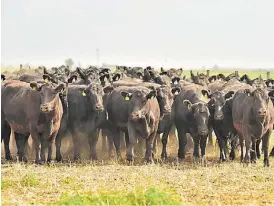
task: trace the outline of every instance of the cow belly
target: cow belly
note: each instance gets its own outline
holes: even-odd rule
[[[242,134],[242,123],[238,122],[234,123],[234,125],[233,123],[234,127],[238,133]]]

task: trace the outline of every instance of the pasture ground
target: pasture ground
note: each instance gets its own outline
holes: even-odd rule
[[[187,204],[209,204],[213,205],[222,204],[256,204],[274,204],[274,158],[270,158],[270,168],[263,167],[262,158],[258,163],[247,166],[240,163],[238,153],[236,161],[218,164],[218,148],[207,148],[207,165],[206,167],[192,163],[192,155],[190,152],[183,163],[178,164],[176,160],[176,154],[177,148],[169,147],[168,151],[169,157],[165,163],[161,162],[157,162],[151,165],[146,165],[142,163],[142,159],[138,158],[133,166],[128,166],[124,160],[120,162],[114,159],[110,160],[103,160],[95,162],[84,160],[79,163],[53,163],[49,165],[37,166],[31,163],[25,164],[4,162],[1,166],[1,181],[2,205],[33,204],[52,204],[63,205],[98,204],[103,205],[108,204],[112,205],[131,204],[145,205],[152,204]],[[274,144],[274,135],[272,135],[270,149]]]

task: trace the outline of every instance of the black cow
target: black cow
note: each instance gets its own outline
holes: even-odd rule
[[[174,121],[176,127],[178,132],[179,145],[178,156],[180,159],[185,158],[185,147],[187,140],[186,133],[190,133],[194,141],[194,151],[193,155],[196,159],[200,157],[199,150],[199,145],[201,148],[202,161],[206,160],[205,159],[205,151],[207,138],[209,130],[208,129],[209,112],[207,103],[203,99],[203,95],[209,95],[209,91],[205,90],[200,90],[190,89],[185,91],[181,91],[177,96],[174,101],[172,109],[172,114]]]
[[[62,158],[60,150],[62,137],[65,133],[70,132],[72,136],[74,147],[74,159],[76,160],[80,158],[80,153],[79,140],[77,136],[81,133],[87,134],[89,142],[90,150],[90,157],[93,159],[97,159],[96,150],[96,146],[98,139],[98,123],[100,112],[104,109],[102,99],[103,93],[103,89],[101,85],[96,83],[92,83],[88,85],[69,85],[68,90],[68,99],[67,97],[68,105],[68,117],[67,126],[65,130],[56,138],[56,160],[60,162]]]
[[[122,86],[114,89],[108,98],[107,104],[107,108],[108,118],[112,125],[110,129],[113,135],[116,151],[118,156],[120,156],[120,130],[125,132],[126,141],[127,147],[127,160],[131,162],[133,161],[134,151],[134,146],[138,139],[146,139],[146,153],[145,157],[148,162],[152,161],[152,148],[157,130],[160,116],[160,110],[159,105],[155,97],[157,92],[154,90],[150,91],[148,88],[140,86],[136,87],[128,87]]]

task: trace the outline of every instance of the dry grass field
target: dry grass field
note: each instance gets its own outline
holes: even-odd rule
[[[79,163],[72,163],[68,161],[65,163],[53,163],[49,165],[37,166],[31,163],[25,164],[3,162],[1,166],[1,181],[2,205],[48,204],[63,205],[80,205],[87,204],[92,205],[96,204],[103,205],[150,205],[161,204],[168,205],[209,204],[213,205],[250,204],[274,204],[274,158],[270,158],[270,168],[263,167],[262,158],[258,163],[247,166],[240,163],[239,158],[233,162],[218,164],[218,148],[207,148],[207,165],[203,166],[192,163],[192,154],[189,153],[187,159],[182,163],[177,163],[176,156],[177,146],[169,148],[168,152],[170,157],[164,162],[158,161],[151,165],[147,165],[143,163],[141,157],[137,159],[133,166],[129,166],[125,161],[117,161],[116,159],[106,160],[101,160],[94,162],[84,160]],[[270,149],[274,144],[274,136],[272,135],[272,140]],[[98,150],[100,154],[100,145],[98,145]]]
[[[67,161],[64,163],[54,163],[41,166],[37,166],[31,162],[25,164],[21,164],[17,162],[4,162],[3,143],[2,144],[1,158],[2,162],[1,167],[1,196],[2,205],[50,204],[57,205],[157,205],[191,205],[195,204],[204,205],[208,204],[213,205],[237,205],[235,204],[250,205],[274,204],[274,158],[270,158],[270,167],[263,167],[263,163],[261,158],[256,164],[246,165],[240,163],[238,152],[237,156],[237,160],[220,164],[218,161],[219,156],[218,147],[211,148],[207,148],[207,165],[203,166],[192,163],[192,153],[189,153],[185,161],[181,163],[177,163],[177,143],[169,144],[168,151],[169,158],[165,162],[157,161],[153,164],[149,165],[144,164],[141,158],[137,158],[134,164],[130,166],[124,161],[119,161],[115,159],[107,160],[100,152],[101,145],[99,140],[97,150],[99,154],[99,161],[93,162],[85,160],[79,163],[74,163],[69,161],[69,156],[66,156]],[[260,73],[256,72],[249,72],[251,78],[258,77]],[[269,151],[274,144],[274,135],[272,134]],[[68,147],[64,143],[63,150],[69,151]],[[264,79],[267,72],[262,72]],[[88,145],[86,140],[82,145]],[[211,72],[212,75],[220,72]],[[273,71],[270,76],[274,78]],[[13,153],[17,151],[12,148]]]

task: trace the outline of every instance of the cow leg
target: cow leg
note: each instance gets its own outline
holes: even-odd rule
[[[246,150],[246,152],[244,160],[246,163],[250,163],[250,154],[252,143],[251,136],[248,131],[248,129],[244,129],[244,135]]]
[[[117,128],[113,128],[112,131],[113,138],[114,144],[116,151],[116,153],[119,160],[121,157],[121,134],[120,130],[116,127]]]
[[[244,141],[241,135],[239,135],[239,140],[241,151],[241,158],[240,158],[242,163],[243,160],[244,158],[244,148],[243,150],[244,145]]]
[[[201,159],[203,166],[206,162],[205,163],[206,160],[206,155],[205,154],[206,150],[207,136],[203,137],[201,137],[200,142],[201,155]]]
[[[269,155],[270,156],[274,157],[274,145]]]
[[[183,159],[185,159],[185,147],[187,143],[186,131],[184,129],[180,128],[179,129],[176,125],[178,133],[179,146],[178,153],[178,158],[182,160]]]
[[[213,132],[213,128],[211,127],[209,127],[209,131],[208,140],[208,145],[212,147],[213,147],[213,134],[212,136]]]
[[[268,155],[269,139],[270,137],[272,132],[272,128],[270,129],[269,129],[263,137],[262,142],[262,146],[264,153],[264,166],[270,167],[269,166],[269,159]]]
[[[256,153],[257,151],[256,146],[256,142],[255,137],[252,136],[252,146],[251,157],[251,161],[252,163],[256,163],[257,159],[257,154]]]
[[[145,158],[148,163],[153,163],[152,154],[153,143],[156,135],[156,131],[151,134],[149,136],[146,140],[146,149]]]
[[[108,148],[108,152],[109,158],[113,157],[114,145],[113,135],[108,131],[107,132],[107,136]]]
[[[225,136],[224,138],[221,132],[218,132],[220,131],[216,128],[215,127],[214,131],[216,135],[218,144],[219,145],[220,153],[220,161],[222,162],[226,161],[226,155],[225,148],[226,147],[225,140]]]
[[[261,139],[260,139],[256,141],[256,150],[257,158],[260,159],[261,155],[260,151],[260,147]]]
[[[56,140],[57,132],[53,133],[49,139],[48,145],[49,143],[48,148],[48,156],[47,161],[49,164],[52,160],[52,150],[54,139]]]
[[[41,142],[39,136],[40,136],[38,132],[37,131],[35,126],[30,126],[30,134],[33,140],[33,142],[35,149],[35,163],[37,164],[41,164],[40,148],[40,144]],[[38,125],[36,124],[31,124],[34,125]]]
[[[12,159],[9,146],[11,131],[11,129],[7,122],[2,119],[1,132],[1,143],[3,139],[4,140],[5,156],[6,160],[12,160]]]
[[[128,142],[126,154],[127,154],[127,160],[131,163],[133,162],[134,158],[134,147],[136,143],[136,139],[137,139],[139,135],[137,134],[136,134],[134,126],[133,127],[132,123],[128,122],[127,126],[128,128]]]
[[[55,140],[56,150],[56,160],[57,162],[61,162],[62,160],[61,148],[61,144],[62,136],[58,134]]]
[[[165,130],[162,136],[162,152],[161,157],[162,159],[166,159],[167,157],[167,152],[166,147],[167,149],[168,136],[171,128],[167,129],[169,130]]]
[[[107,140],[108,138],[106,129],[102,129],[101,132],[102,144],[102,148],[101,148],[103,153],[107,152],[108,151],[107,144]]]
[[[95,132],[93,131],[89,133],[88,137],[90,149],[90,159],[95,160],[97,160],[96,147],[98,140],[99,134],[96,130]]]
[[[235,153],[236,143],[237,141],[236,140],[232,140],[231,143],[231,150],[229,156],[230,160],[234,160],[235,158]]]
[[[29,135],[23,134],[19,134],[21,133],[14,132],[14,134],[16,142],[17,148],[19,159],[20,162],[24,161],[27,162],[27,159],[25,157],[24,152],[26,140],[28,136]]]
[[[78,138],[77,137],[77,133],[75,128],[74,127],[76,126],[72,126],[71,131],[72,138],[74,147],[74,161],[80,160],[81,159],[80,154],[80,147],[79,143],[80,143]]]
[[[194,143],[194,149],[193,153],[194,161],[196,164],[199,160],[200,156],[199,148],[201,139],[201,136],[195,136],[197,137],[193,137]]]

